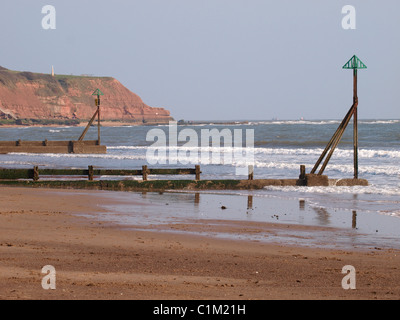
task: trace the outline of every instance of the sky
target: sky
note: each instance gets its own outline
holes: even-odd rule
[[[369,68],[358,73],[359,119],[399,119],[400,51],[400,1],[396,0],[273,0],[78,0],[0,0],[0,65],[13,70],[50,73],[52,64],[57,74],[108,76],[116,78],[131,91],[139,95],[148,106],[167,108],[176,120],[269,120],[273,118],[284,119],[342,119],[352,104],[352,71],[341,68],[355,53]],[[42,20],[48,15],[41,8],[51,4],[56,10],[55,29],[43,29]],[[342,20],[348,21],[348,14],[341,11],[346,4],[355,7],[355,29],[343,29]]]

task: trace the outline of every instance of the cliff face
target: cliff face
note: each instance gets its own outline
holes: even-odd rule
[[[96,109],[94,98],[92,94],[98,87],[104,94],[101,98],[101,120],[121,121],[139,123],[165,123],[171,120],[170,112],[162,108],[154,108],[145,104],[140,97],[126,88],[116,79],[109,77],[98,77],[50,75],[27,72],[16,72],[0,67],[0,118],[4,119],[71,120],[75,119],[85,121],[89,120],[93,115]]]

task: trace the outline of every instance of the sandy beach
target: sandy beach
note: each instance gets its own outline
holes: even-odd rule
[[[102,205],[110,204],[113,199],[97,197],[96,191],[56,190],[1,187],[0,197],[2,205],[0,211],[0,299],[96,299],[171,300],[235,299],[239,300],[306,299],[400,299],[400,251],[395,249],[341,250],[314,248],[248,241],[225,240],[201,236],[150,231],[138,231],[126,229],[112,223],[80,216],[87,213],[93,216],[104,211]],[[356,290],[346,290],[342,289],[342,268],[347,265],[353,265],[356,271]],[[44,290],[40,284],[45,275],[40,272],[45,265],[52,265],[56,270],[56,290]],[[244,224],[237,224],[235,232],[240,228],[249,228]],[[277,228],[273,225],[262,224],[262,228]],[[213,228],[224,228],[217,225]]]

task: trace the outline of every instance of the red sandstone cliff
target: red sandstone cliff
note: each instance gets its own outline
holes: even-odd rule
[[[101,116],[102,120],[133,122],[140,124],[145,123],[164,123],[172,120],[170,112],[162,108],[154,108],[145,104],[140,97],[126,88],[116,79],[109,77],[98,77],[50,75],[27,72],[16,72],[0,67],[0,118],[7,119],[68,120],[76,119],[85,121],[91,118],[96,109],[92,93],[98,88],[105,94],[101,98]]]

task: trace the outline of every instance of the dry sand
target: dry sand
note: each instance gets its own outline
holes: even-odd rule
[[[111,201],[98,198],[95,191],[59,191],[40,189],[8,188],[0,187],[1,210],[0,214],[0,299],[132,299],[136,300],[171,299],[201,300],[206,299],[254,299],[258,300],[287,299],[400,299],[400,252],[396,250],[362,250],[343,251],[323,249],[314,249],[256,242],[219,240],[206,237],[126,230],[114,225],[78,216],[79,213],[95,213],[101,211],[98,201]],[[56,290],[44,290],[40,284],[45,275],[40,272],[44,265],[53,265],[56,270]],[[353,265],[356,270],[356,290],[344,290],[341,285],[344,276],[341,272],[344,265]]]

